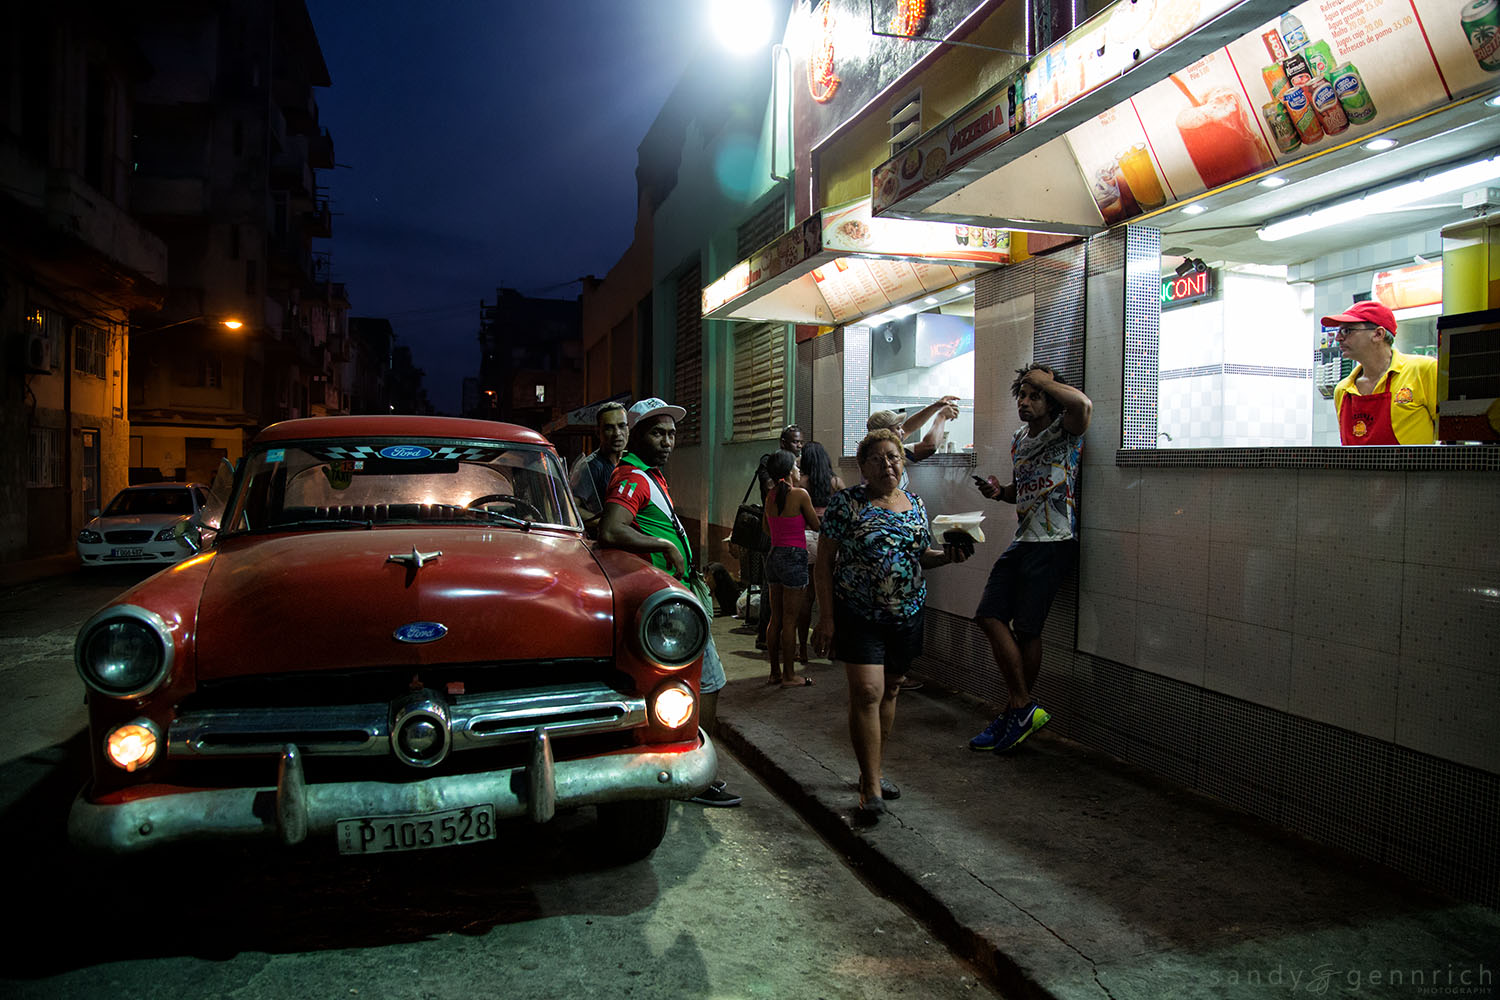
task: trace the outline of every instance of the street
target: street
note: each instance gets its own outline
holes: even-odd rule
[[[995,995],[903,910],[872,892],[808,826],[721,748],[721,774],[745,800],[737,810],[674,803],[668,837],[650,860],[615,870],[590,862],[592,819],[584,810],[542,827],[509,826],[496,844],[355,860],[338,857],[327,842],[288,852],[273,845],[210,845],[115,861],[78,856],[62,833],[69,802],[86,778],[83,691],[72,664],[72,633],[97,606],[144,577],[144,571],[110,570],[55,578],[0,590],[0,667],[25,720],[0,737],[0,799],[16,916],[1,984],[10,997],[477,997],[947,997]]]

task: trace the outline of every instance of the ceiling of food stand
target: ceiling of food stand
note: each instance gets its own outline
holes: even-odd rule
[[[1392,149],[1374,153],[1364,147],[1371,137],[1363,135],[1358,142],[1266,173],[1287,179],[1288,184],[1268,190],[1255,179],[1198,199],[1205,212],[1189,216],[1178,207],[1138,223],[1163,229],[1163,245],[1192,248],[1196,256],[1225,261],[1271,264],[1298,263],[1333,252],[1406,233],[1428,231],[1465,217],[1458,192],[1428,198],[1400,211],[1373,215],[1275,242],[1262,241],[1255,233],[1259,226],[1357,196],[1363,192],[1437,167],[1469,163],[1500,152],[1500,110],[1475,99],[1381,134],[1401,143]]]

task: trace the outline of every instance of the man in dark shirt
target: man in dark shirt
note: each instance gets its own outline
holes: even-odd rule
[[[584,517],[585,530],[595,536],[611,477],[624,452],[628,438],[627,410],[621,402],[607,402],[600,407],[596,415],[596,430],[599,442],[598,449],[577,459],[570,470],[570,488]]]

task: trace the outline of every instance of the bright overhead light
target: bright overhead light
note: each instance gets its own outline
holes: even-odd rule
[[[1206,209],[1200,204],[1195,203],[1185,206],[1182,210],[1183,213],[1189,215],[1195,215],[1203,213]]]
[[[1405,182],[1265,226],[1256,231],[1262,241],[1276,241],[1361,218],[1391,212],[1422,200],[1491,181],[1500,177],[1500,156],[1447,169],[1419,180]]]
[[[1277,175],[1273,175],[1265,178],[1259,182],[1260,186],[1275,189],[1288,183],[1286,179]]]
[[[940,301],[935,297],[929,296],[923,300],[925,304],[930,305],[937,305]]]
[[[1387,138],[1379,138],[1368,141],[1362,145],[1364,149],[1374,152],[1378,152],[1387,150],[1396,147],[1399,143],[1395,140]]]
[[[764,0],[715,0],[711,7],[710,16],[714,32],[723,47],[738,54],[747,54],[764,49],[769,40],[771,28],[771,12]]]
[[[1500,93],[1495,96],[1490,98],[1485,102],[1487,106],[1500,108]]]
[[[967,294],[972,292],[972,287],[966,283],[958,286],[956,290],[961,294]]]

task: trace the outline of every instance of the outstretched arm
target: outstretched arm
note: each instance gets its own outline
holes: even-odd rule
[[[606,502],[599,523],[599,541],[605,545],[623,549],[647,556],[657,553],[664,554],[679,578],[686,578],[687,569],[682,552],[671,540],[648,535],[633,525],[634,516],[629,510],[617,503]]]

